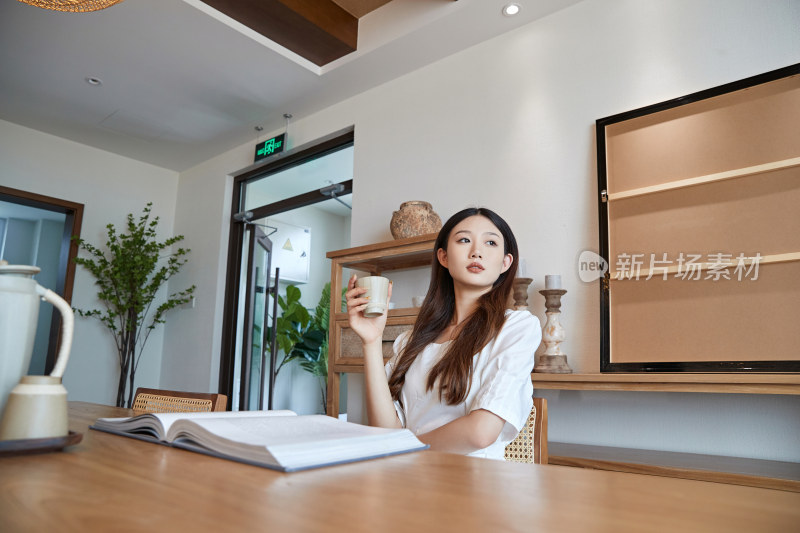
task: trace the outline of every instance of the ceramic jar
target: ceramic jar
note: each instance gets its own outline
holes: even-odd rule
[[[430,203],[422,201],[409,201],[401,204],[399,210],[394,211],[390,225],[390,229],[392,236],[396,239],[408,238],[415,236],[438,232],[442,226],[441,218],[434,212]]]

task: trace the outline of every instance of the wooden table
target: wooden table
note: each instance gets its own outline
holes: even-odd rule
[[[268,531],[272,532],[515,531],[621,532],[658,531],[671,532],[716,531],[781,532],[796,531],[800,522],[800,494],[768,489],[548,465],[516,464],[427,451],[289,474],[269,470],[86,429],[99,416],[124,416],[130,411],[93,404],[70,402],[70,430],[84,432],[83,442],[62,452],[29,456],[0,457],[0,532],[27,531]]]

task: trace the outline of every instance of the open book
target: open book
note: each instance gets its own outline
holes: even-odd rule
[[[365,426],[321,415],[297,415],[291,411],[244,411],[236,412],[174,413],[146,414],[128,418],[98,418],[90,428],[94,429],[186,449],[232,460],[288,472],[380,457],[428,448],[408,429],[390,429]]]

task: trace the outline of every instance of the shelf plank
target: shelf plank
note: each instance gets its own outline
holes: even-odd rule
[[[346,268],[370,272],[372,274],[378,274],[384,272],[418,267],[429,266],[432,258],[432,253],[429,247],[422,247],[422,249],[411,249],[404,253],[385,258],[375,258],[372,252],[367,252],[352,256],[339,262],[342,268]]]
[[[618,271],[613,273],[609,276],[612,281],[638,280],[648,277],[653,272],[653,278],[662,279],[664,274],[670,275],[678,273],[680,268],[685,270],[690,277],[695,272],[705,272],[713,267],[719,269],[736,268],[738,263],[735,257],[730,262],[722,263],[712,263],[708,262],[692,264],[692,268],[687,270],[687,265],[673,265],[653,271],[650,269],[639,269],[637,273],[627,270],[623,272]],[[758,265],[775,264],[789,262],[800,261],[800,252],[790,252],[792,253],[776,254],[755,257],[746,257],[742,258],[742,268],[748,269],[757,261]]]
[[[696,177],[673,181],[671,182],[613,193],[607,195],[608,202],[612,201],[641,196],[666,191],[678,189],[736,178],[758,175],[764,173],[793,167],[800,166],[800,157],[778,161]]]
[[[393,255],[407,248],[420,248],[413,246],[421,244],[428,246],[427,250],[432,250],[432,244],[435,240],[438,234],[432,233],[403,239],[398,239],[391,241],[387,241],[327,252],[326,257],[332,259],[346,257],[349,259],[356,256],[368,255],[371,257],[382,257],[388,255]]]
[[[671,452],[551,442],[547,444],[549,451],[549,464],[681,478],[800,492],[800,464],[796,463],[676,452]]]
[[[685,392],[800,395],[800,374],[794,373],[773,374],[761,373],[616,373],[557,374],[532,373],[531,378],[535,389],[546,390],[577,390],[622,391]]]

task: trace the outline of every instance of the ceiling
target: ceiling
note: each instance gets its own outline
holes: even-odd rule
[[[90,13],[64,13],[40,9],[14,0],[0,0],[0,119],[179,172],[249,141],[256,142],[256,125],[268,132],[285,128],[285,112],[297,120],[354,95],[573,4],[581,0],[515,0],[523,9],[515,18],[500,14],[508,0],[332,0],[358,19],[357,50],[320,66],[198,0],[127,0],[101,11]],[[87,78],[98,78],[102,85],[89,85]],[[303,4],[297,0],[279,0],[285,4]]]
[[[359,19],[391,0],[317,0],[310,2],[303,0],[203,0],[203,3],[234,21],[292,51],[318,66],[323,66],[357,50]]]

